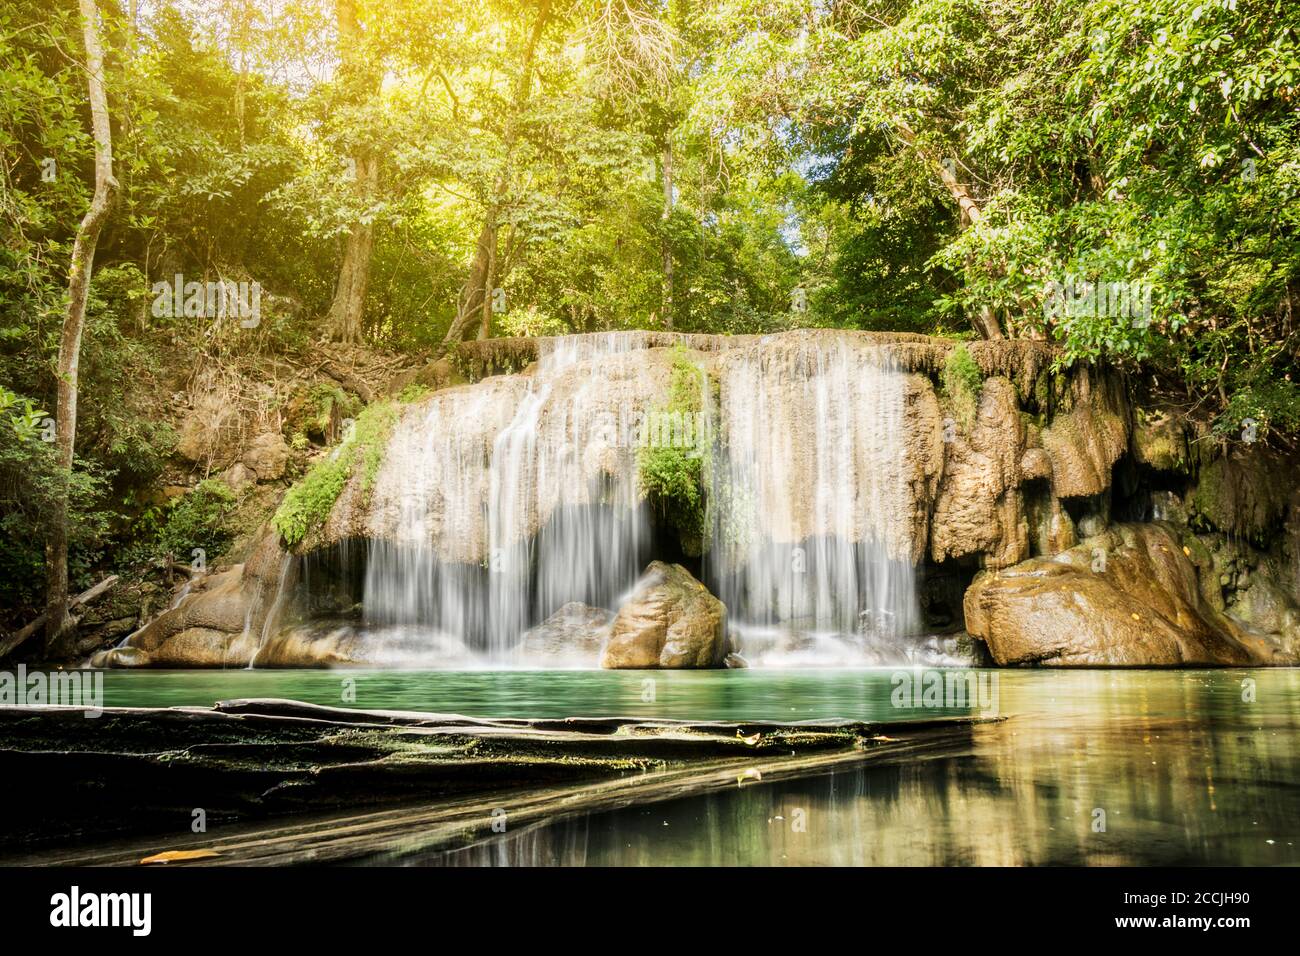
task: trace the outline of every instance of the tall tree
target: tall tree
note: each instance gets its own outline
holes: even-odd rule
[[[478,321],[479,339],[489,335],[492,303],[492,290],[498,278],[498,242],[502,215],[508,201],[515,148],[520,134],[520,126],[531,97],[538,46],[551,20],[553,0],[539,0],[536,13],[524,46],[520,66],[502,133],[502,164],[494,183],[484,211],[483,220],[467,280],[459,296],[457,314],[446,334],[444,345],[463,340]]]
[[[75,449],[77,414],[79,358],[97,242],[117,196],[118,184],[113,172],[111,127],[103,76],[103,59],[98,20],[99,16],[95,0],[79,0],[95,152],[95,187],[91,203],[78,228],[71,257],[68,284],[68,305],[60,342],[56,414],[56,446],[60,487],[53,510],[47,543],[48,593],[46,625],[46,653],[56,657],[62,650],[70,629],[68,565],[68,496]]]
[[[347,343],[361,342],[365,301],[369,284],[374,241],[374,224],[364,212],[350,227],[333,300],[325,321],[324,330],[327,338]],[[354,0],[335,0],[337,20],[341,83],[350,98],[363,99],[376,93],[378,72],[367,63]],[[370,149],[358,146],[353,152],[347,165],[357,197],[364,206],[375,196],[379,182],[379,159]]]

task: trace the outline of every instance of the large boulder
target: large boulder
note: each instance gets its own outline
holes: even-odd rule
[[[1300,607],[1292,595],[1268,573],[1260,571],[1251,575],[1249,585],[1241,594],[1229,612],[1230,616],[1252,632],[1266,634],[1293,656],[1300,656]]]
[[[129,636],[121,646],[95,655],[90,662],[95,667],[221,667],[246,666],[258,651],[266,618],[274,609],[279,588],[291,584],[285,577],[290,568],[274,534],[265,528],[245,563],[194,577],[187,592],[177,603]]]
[[[972,635],[985,641],[999,666],[1032,663],[1059,666],[1240,665],[1290,662],[1290,655],[1274,643],[1245,631],[1205,602],[1198,583],[1198,574],[1173,527],[1163,523],[1118,525],[1052,558],[1036,558],[1002,571],[986,571],[979,574],[965,595],[966,627]]]
[[[601,667],[613,669],[669,668],[700,668],[722,666],[728,650],[725,627],[726,607],[682,566],[655,561],[650,564],[631,597],[618,611],[601,658]]]
[[[570,602],[563,606],[543,622],[525,633],[520,648],[520,656],[525,662],[552,665],[594,666],[598,664],[615,614],[606,609],[594,607],[578,602]]]

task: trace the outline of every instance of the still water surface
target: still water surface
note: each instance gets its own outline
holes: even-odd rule
[[[452,852],[413,850],[367,862],[425,865],[632,864],[834,865],[1021,864],[1298,864],[1300,852],[1300,669],[1260,670],[997,670],[995,710],[1010,719],[976,729],[970,746],[955,755],[838,773],[553,822]],[[797,720],[829,717],[889,721],[974,710],[895,706],[898,670],[754,671],[647,672],[589,671],[329,671],[109,672],[104,683],[108,706],[206,705],[232,697],[286,697],[329,705],[497,716],[629,715],[701,719]]]

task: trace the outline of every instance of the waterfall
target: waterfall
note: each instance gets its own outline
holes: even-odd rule
[[[638,494],[634,445],[619,424],[628,410],[652,399],[654,387],[637,374],[636,335],[574,336],[545,343],[541,358],[529,375],[490,380],[435,395],[420,418],[406,417],[398,426],[374,491],[370,532],[374,541],[367,570],[364,603],[368,622],[380,626],[420,626],[458,637],[499,660],[525,629],[570,601],[607,606],[632,585],[649,556],[649,520]]]
[[[913,565],[917,555],[906,443],[904,375],[885,364],[877,351],[842,337],[820,337],[773,349],[765,342],[723,353],[719,363],[721,445],[714,459],[713,546],[709,553],[709,581],[736,621],[755,636],[781,628],[809,635],[853,635],[858,641],[894,643],[921,628]]]
[[[540,341],[538,362],[526,372],[443,390],[409,409],[398,422],[370,494],[366,521],[369,540],[363,603],[366,628],[425,634],[430,647],[455,643],[495,662],[506,661],[524,631],[570,601],[614,608],[655,553],[655,519],[641,498],[637,467],[644,415],[665,400],[673,358],[669,349],[647,349],[644,333],[606,333]],[[895,641],[920,629],[914,574],[917,557],[904,427],[905,376],[882,361],[879,349],[846,335],[790,333],[761,340],[741,337],[712,353],[688,353],[709,372],[700,396],[710,444],[704,449],[710,547],[699,569],[704,582],[723,600],[748,643],[781,631],[840,636],[852,647],[871,640]]]

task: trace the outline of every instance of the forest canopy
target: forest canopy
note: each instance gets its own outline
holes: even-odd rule
[[[1300,426],[1294,307],[1300,258],[1300,6],[1285,0],[330,0],[101,0],[96,4],[116,192],[93,259],[82,338],[75,466],[65,488],[52,444],[31,440],[54,411],[75,238],[96,190],[96,144],[82,40],[86,0],[8,0],[0,9],[0,474],[3,576],[40,590],[42,525],[55,497],[69,500],[73,577],[99,560],[110,537],[134,540],[158,514],[139,491],[159,478],[176,441],[154,382],[160,363],[299,354],[320,342],[424,356],[466,339],[635,328],[744,334],[807,326],[1047,339],[1062,345],[1061,362],[1104,361],[1147,371],[1230,434],[1249,420],[1265,439],[1289,445]]]

